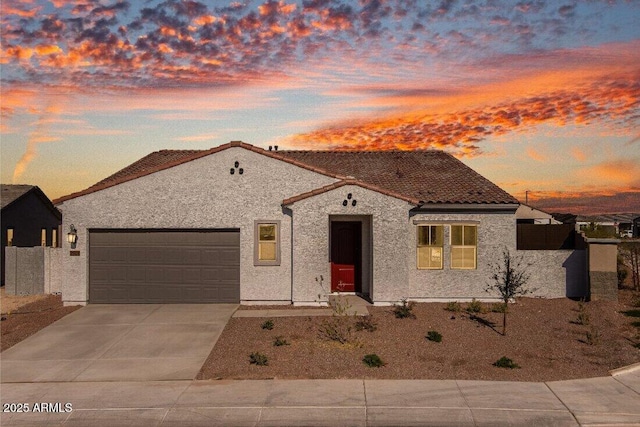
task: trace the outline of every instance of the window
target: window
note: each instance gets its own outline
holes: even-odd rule
[[[41,246],[46,246],[47,235],[47,231],[46,228],[42,228],[41,231]]]
[[[451,225],[451,269],[476,269],[477,244],[477,225]]]
[[[443,265],[444,225],[421,225],[417,227],[417,269],[442,269]]]
[[[13,228],[7,228],[7,246],[13,246],[14,230]]]
[[[53,228],[52,231],[52,237],[51,246],[54,247],[58,247],[58,230],[55,228]]]
[[[279,234],[280,226],[280,221],[256,221],[254,225],[255,229],[254,248],[254,265],[280,265],[280,238]]]

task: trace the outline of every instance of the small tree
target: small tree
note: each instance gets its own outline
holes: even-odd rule
[[[487,284],[486,291],[489,292],[494,291],[498,292],[503,302],[507,305],[509,301],[516,297],[525,295],[535,290],[525,288],[530,276],[527,271],[529,264],[524,263],[522,257],[512,256],[508,249],[503,249],[502,260],[498,262],[489,264],[492,273],[491,275],[492,283]],[[508,308],[505,308],[503,315],[503,325],[502,336],[506,335],[507,316]]]

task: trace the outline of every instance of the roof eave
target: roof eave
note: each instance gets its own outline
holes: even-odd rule
[[[423,203],[413,209],[416,213],[423,212],[471,212],[475,211],[486,212],[515,212],[520,204],[518,203],[490,202],[477,202],[473,203]]]

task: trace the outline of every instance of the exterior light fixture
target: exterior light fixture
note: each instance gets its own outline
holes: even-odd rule
[[[77,240],[77,231],[73,224],[71,224],[69,233],[67,233],[67,240],[73,250],[76,246]]]
[[[346,207],[348,203],[348,202],[347,200],[343,200],[342,205]]]
[[[235,169],[234,168],[230,168],[230,173],[232,176],[235,172]]]
[[[242,175],[244,171],[243,168],[239,168],[239,174]]]
[[[357,203],[358,202],[354,199],[353,201],[352,199],[352,206],[355,207]]]
[[[237,168],[239,167],[239,161],[235,161],[234,165],[236,169]]]
[[[351,200],[349,199],[352,199],[352,193],[348,193],[347,198],[347,199]]]

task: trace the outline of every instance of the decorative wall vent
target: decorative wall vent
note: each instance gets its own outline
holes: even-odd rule
[[[244,170],[243,168],[239,168],[239,161],[235,161],[234,163],[234,167],[230,168],[230,174],[233,175],[234,175],[236,170],[238,170],[238,172],[241,176],[244,172]]]
[[[357,200],[354,198],[352,193],[348,193],[346,197],[347,198],[343,200],[342,205],[345,207],[349,205],[349,199],[351,202],[351,206],[354,207],[357,205]]]

